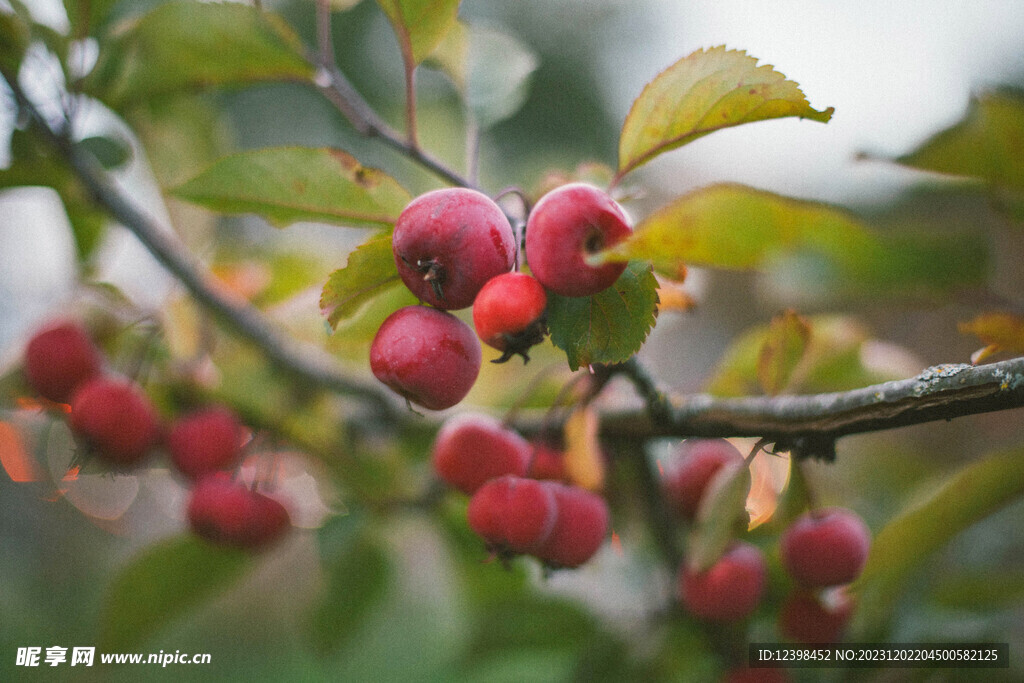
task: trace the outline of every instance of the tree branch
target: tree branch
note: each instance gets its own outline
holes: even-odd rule
[[[322,37],[320,55],[306,54],[306,60],[318,70],[314,81],[317,88],[362,136],[379,140],[444,180],[453,185],[477,189],[476,183],[456,172],[443,162],[420,148],[416,140],[414,127],[408,137],[402,135],[388,125],[364,99],[336,65],[333,54],[325,55],[323,48]],[[324,26],[328,19],[317,13],[318,36],[330,30]]]
[[[602,416],[602,434],[611,437],[646,438],[654,436],[762,437],[775,443],[778,449],[794,449],[798,456],[828,457],[834,454],[834,440],[843,435],[876,431],[1007,409],[1024,407],[1024,357],[982,366],[951,364],[932,367],[913,378],[880,384],[850,391],[812,395],[734,398],[720,398],[707,395],[693,395],[672,401],[657,390],[636,362],[623,364],[620,371],[634,382],[648,406],[645,410],[608,413]]]
[[[4,78],[18,103],[67,162],[79,180],[98,203],[113,217],[138,238],[163,267],[178,279],[196,300],[237,334],[262,350],[270,360],[293,377],[341,394],[356,397],[372,405],[377,412],[399,421],[402,413],[390,396],[372,385],[358,381],[344,373],[333,357],[316,347],[299,344],[273,327],[261,312],[243,300],[232,298],[217,287],[170,232],[136,206],[113,181],[89,153],[81,149],[62,131],[53,130],[13,77],[4,72]]]

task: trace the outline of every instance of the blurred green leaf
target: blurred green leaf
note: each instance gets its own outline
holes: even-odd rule
[[[757,368],[758,379],[765,394],[774,395],[781,393],[790,382],[795,369],[804,356],[811,337],[811,328],[808,322],[792,310],[788,310],[773,318],[769,325],[767,335],[758,357]]]
[[[70,36],[83,37],[89,35],[96,35],[106,26],[106,22],[114,7],[118,4],[120,0],[63,0],[63,4],[66,11],[71,28]]]
[[[460,680],[471,681],[475,683],[562,683],[566,681],[579,680],[575,675],[578,665],[577,659],[572,652],[559,651],[510,650],[473,663],[460,673]]]
[[[293,80],[310,81],[314,69],[303,59],[301,43],[288,26],[276,15],[250,6],[237,3],[214,3],[175,1],[159,5],[110,40],[102,42],[97,64],[83,82],[83,89],[118,110],[135,105],[143,100],[171,93],[223,86],[235,86],[266,81]]]
[[[316,650],[322,653],[337,650],[345,645],[358,630],[373,609],[385,596],[390,579],[391,569],[388,553],[377,540],[362,517],[346,516],[333,519],[319,531],[321,552],[327,578],[325,593],[315,605],[310,616],[309,635]]]
[[[124,651],[138,648],[165,626],[215,597],[237,580],[251,565],[251,555],[239,550],[220,548],[189,535],[161,542],[146,549],[115,577],[110,587],[103,610],[100,641],[102,649],[109,651]]]
[[[865,294],[885,292],[944,292],[963,285],[983,283],[987,274],[985,243],[976,237],[929,234],[880,233],[867,227],[846,211],[820,203],[793,199],[735,184],[722,184],[700,189],[678,198],[641,221],[630,238],[603,254],[607,260],[650,259],[657,270],[672,278],[684,264],[742,270],[779,268],[782,256],[794,257],[810,267],[815,286],[846,294]]]
[[[345,267],[333,272],[324,286],[320,301],[321,313],[326,316],[333,330],[339,321],[352,316],[368,301],[384,291],[400,283],[391,246],[391,235],[376,235],[352,252]]]
[[[458,22],[424,64],[437,67],[451,78],[462,95],[474,120],[481,128],[486,129],[515,114],[526,100],[532,75],[539,63],[534,52],[511,35],[495,29]]]
[[[59,195],[72,226],[75,242],[80,258],[87,258],[98,244],[107,220],[104,212],[96,207],[91,198],[65,163],[53,154],[49,143],[38,136],[33,129],[24,130],[14,129],[11,138],[12,163],[8,169],[0,169],[0,188],[23,186],[40,186],[53,188]]]
[[[210,96],[185,94],[169,98],[163,98],[158,102],[146,102],[134,107],[128,119],[146,152],[146,156],[161,187],[168,188],[184,183],[230,151],[228,127]]]
[[[757,59],[742,51],[728,50],[721,46],[705,50],[699,50],[673,64],[648,84],[634,102],[626,118],[620,135],[618,173],[621,177],[662,153],[679,147],[717,130],[750,122],[792,116],[828,123],[834,108],[818,111],[810,107],[799,86],[768,65],[757,66]]]
[[[378,4],[387,16],[395,32],[404,56],[411,61],[411,65],[417,65],[430,55],[456,22],[459,0],[377,0]]]
[[[953,126],[935,135],[912,152],[896,159],[896,163],[927,171],[977,178],[991,184],[1024,190],[1024,158],[1019,151],[1024,148],[1024,97],[1020,92],[999,91],[985,94],[973,99],[964,118]]]
[[[656,281],[648,263],[634,262],[629,264],[618,280],[607,290],[589,297],[565,297],[550,292],[548,298],[548,322],[552,343],[566,352],[571,370],[595,363],[616,363],[625,361],[639,350],[656,321],[658,297]]]
[[[991,611],[1015,607],[1024,603],[1024,574],[1018,568],[998,570],[968,571],[938,580],[932,590],[932,598],[938,604],[949,608],[982,611]]]
[[[350,226],[391,226],[411,198],[395,180],[379,170],[362,166],[354,157],[340,150],[324,148],[280,147],[246,151],[223,158],[198,176],[172,191],[175,196],[223,213],[256,213],[279,227],[298,221],[318,221]]]
[[[810,393],[847,390],[900,378],[900,373],[886,371],[865,365],[862,352],[864,344],[870,340],[870,332],[852,318],[840,316],[816,316],[807,318],[811,332],[810,339],[801,359],[791,372],[788,390],[797,393]],[[761,385],[758,375],[758,366],[762,351],[770,336],[770,325],[759,325],[735,337],[717,365],[708,382],[707,391],[719,396],[745,396],[759,393]]]
[[[715,564],[738,534],[746,531],[749,520],[746,503],[752,483],[749,467],[743,464],[721,468],[710,481],[706,495],[702,497],[695,522],[687,543],[686,561],[690,569],[696,572],[703,572]]]
[[[867,563],[861,576],[852,586],[852,591],[858,594],[859,606],[857,615],[858,629],[862,635],[874,636],[892,616],[892,604],[914,572],[937,550],[945,545],[956,535],[1024,495],[1024,451],[1016,450],[992,456],[971,464],[952,476],[936,491],[924,500],[913,503],[883,528],[874,539]]]
[[[18,73],[22,60],[31,42],[31,32],[28,24],[24,21],[17,14],[0,10],[0,68],[4,73],[14,75]]]
[[[491,604],[479,617],[471,647],[471,658],[482,658],[487,655],[520,651],[581,651],[597,634],[599,629],[596,620],[577,605],[569,600],[524,593],[516,597]],[[500,571],[495,567],[490,569]]]
[[[123,140],[108,136],[93,136],[81,140],[78,144],[95,157],[100,164],[106,169],[114,169],[123,165],[131,159],[132,153],[130,144]]]

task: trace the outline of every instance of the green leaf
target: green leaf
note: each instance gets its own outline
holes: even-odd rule
[[[902,378],[902,373],[885,371],[865,365],[862,351],[871,336],[862,325],[851,318],[836,316],[817,316],[806,319],[810,327],[810,337],[801,359],[791,370],[787,390],[798,393],[811,393],[849,390],[872,384]],[[721,396],[745,396],[759,393],[763,388],[759,376],[759,365],[762,352],[770,338],[770,325],[756,326],[736,337],[713,372],[707,388],[710,393]]]
[[[589,297],[565,297],[550,292],[548,298],[548,322],[552,343],[565,351],[572,370],[595,363],[616,363],[625,361],[639,350],[656,321],[658,297],[656,280],[648,264],[634,261],[628,265],[621,277],[607,290]]]
[[[77,250],[81,258],[87,258],[98,244],[107,220],[106,214],[98,207],[67,165],[51,151],[49,144],[38,135],[37,131],[31,128],[26,130],[14,130],[11,136],[12,163],[8,169],[0,169],[0,188],[23,186],[41,186],[53,188],[60,197],[72,226]]]
[[[460,92],[473,119],[484,130],[515,114],[526,100],[532,75],[538,65],[538,59],[534,52],[514,37],[496,29],[458,22],[424,64],[439,69],[450,77]]]
[[[789,198],[737,184],[719,184],[697,190],[677,199],[644,219],[628,239],[601,255],[606,260],[650,259],[656,270],[671,277],[685,264],[743,270],[782,270],[789,263],[795,276],[808,280],[805,284],[843,295],[889,293],[944,292],[969,284],[980,284],[986,279],[986,245],[971,235],[881,233],[870,229],[847,211],[825,204]]]
[[[211,599],[238,579],[251,564],[251,557],[243,551],[215,547],[190,535],[170,539],[148,548],[115,577],[104,604],[100,644],[108,651],[123,651],[136,649],[165,626]]]
[[[346,266],[333,272],[324,286],[320,301],[321,312],[327,319],[332,328],[336,328],[339,322],[354,315],[366,302],[400,282],[396,268],[391,243],[391,234],[376,236],[356,249],[349,256]]]
[[[387,16],[396,34],[403,54],[412,66],[419,64],[435,49],[456,22],[459,0],[377,0],[378,4]]]
[[[945,607],[989,612],[1002,609],[1011,608],[1024,603],[1024,575],[1018,568],[996,570],[966,571],[957,575],[940,579],[933,588],[932,597],[935,602]]]
[[[71,28],[71,35],[77,37],[89,35],[97,35],[106,25],[107,20],[113,9],[118,4],[119,0],[63,0]]]
[[[961,532],[1018,499],[1024,494],[1024,451],[1019,450],[995,455],[969,465],[948,479],[944,485],[924,500],[911,505],[882,529],[874,539],[867,563],[861,576],[851,588],[859,595],[858,624],[861,631],[870,637],[892,617],[892,604],[914,572],[926,562],[930,556]]]
[[[977,178],[995,185],[1024,190],[1024,159],[1020,153],[1024,146],[1024,96],[1017,92],[1001,91],[986,94],[972,100],[965,118],[953,126],[935,135],[914,151],[896,159],[897,163],[926,171]]]
[[[354,157],[340,150],[324,148],[281,147],[248,151],[225,157],[204,172],[173,191],[173,195],[213,210],[226,213],[257,213],[278,227],[298,221],[318,221],[351,226],[391,226],[410,199],[408,193],[391,177],[379,170],[362,166]]]
[[[324,653],[336,651],[348,643],[386,594],[392,572],[388,553],[374,538],[362,520],[342,517],[332,521],[320,531],[321,548],[327,580],[325,592],[313,608],[308,625],[308,633],[317,651]]]
[[[678,61],[660,74],[644,88],[627,115],[620,135],[618,174],[620,178],[662,153],[679,147],[716,130],[755,121],[794,116],[825,122],[830,121],[834,108],[820,111],[811,108],[799,87],[768,65],[757,66],[757,59],[742,51],[728,50],[720,46],[706,50],[700,50]]]
[[[84,90],[116,109],[127,107],[146,99],[171,93],[223,86],[236,86],[258,82],[287,80],[310,81],[314,69],[303,59],[301,42],[283,21],[271,13],[238,3],[209,3],[177,1],[159,5],[114,38],[102,43],[96,66],[83,83]]]
[[[81,140],[78,144],[92,154],[105,169],[112,169],[122,166],[132,158],[132,150],[130,145],[127,141],[107,136],[93,136]]]
[[[703,572],[712,566],[721,556],[738,533],[746,530],[749,520],[746,503],[752,483],[749,467],[743,464],[722,468],[711,480],[707,494],[702,500],[698,510],[694,528],[689,536],[686,555],[689,568],[696,572]]]
[[[769,325],[767,336],[760,350],[757,365],[757,376],[764,393],[770,395],[780,394],[789,384],[795,369],[805,354],[811,335],[811,328],[808,322],[792,310],[788,310],[774,317]]]
[[[17,74],[24,56],[31,42],[31,31],[26,22],[16,14],[0,10],[0,67],[6,74]]]

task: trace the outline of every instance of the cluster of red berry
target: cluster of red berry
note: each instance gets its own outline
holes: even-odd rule
[[[187,511],[188,521],[195,534],[221,545],[253,549],[264,547],[281,537],[290,526],[288,513],[280,502],[242,484],[227,473],[240,462],[246,431],[237,416],[227,407],[215,405],[180,416],[165,428],[154,405],[136,381],[118,377],[104,369],[103,355],[85,328],[77,322],[64,320],[53,323],[34,334],[25,349],[24,370],[29,384],[43,400],[69,405],[69,426],[86,452],[109,467],[122,471],[140,464],[152,451],[164,447],[172,464],[192,485]]]
[[[450,485],[471,496],[467,510],[468,525],[484,540],[491,551],[504,558],[524,553],[536,557],[552,567],[578,567],[590,559],[600,547],[608,531],[609,515],[607,504],[601,496],[566,482],[563,455],[547,443],[532,444],[516,432],[485,415],[464,414],[450,419],[439,431],[433,448],[432,463],[439,477]]]
[[[831,508],[807,512],[789,525],[780,538],[780,556],[783,568],[798,586],[784,601],[779,618],[779,630],[783,636],[798,643],[819,644],[838,642],[853,612],[853,604],[840,587],[855,580],[864,566],[870,546],[870,532],[862,520],[851,510]],[[767,564],[761,548],[745,542],[734,542],[714,565],[704,571],[693,571],[684,561],[678,575],[678,595],[685,608],[700,619],[723,622],[739,621],[751,615],[760,603],[767,579]],[[681,518],[693,521],[710,483],[723,469],[745,466],[740,452],[727,441],[719,439],[685,440],[677,452],[676,462],[663,481],[665,500]]]
[[[607,194],[589,185],[573,183],[548,192],[531,211],[526,224],[525,253],[532,275],[511,271],[518,261],[519,245],[508,218],[494,201],[480,192],[462,188],[438,189],[415,198],[401,213],[391,237],[395,262],[402,281],[426,306],[408,306],[391,314],[380,327],[371,346],[370,363],[375,377],[411,402],[436,411],[456,405],[470,391],[480,371],[482,352],[477,337],[504,353],[499,362],[521,354],[544,339],[547,290],[568,297],[591,296],[611,286],[624,270],[626,264],[589,265],[587,257],[624,239],[632,231],[619,207]],[[449,312],[471,306],[476,333]]]

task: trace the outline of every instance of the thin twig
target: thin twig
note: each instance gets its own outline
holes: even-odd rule
[[[318,42],[318,54],[306,53],[305,58],[317,71],[314,82],[321,94],[344,116],[360,135],[379,140],[450,184],[478,189],[476,183],[459,174],[442,161],[421,149],[416,140],[414,127],[410,139],[402,135],[386,123],[366,101],[337,66],[332,47],[327,60],[324,35],[329,32],[329,13],[325,18],[319,10],[316,15]]]

